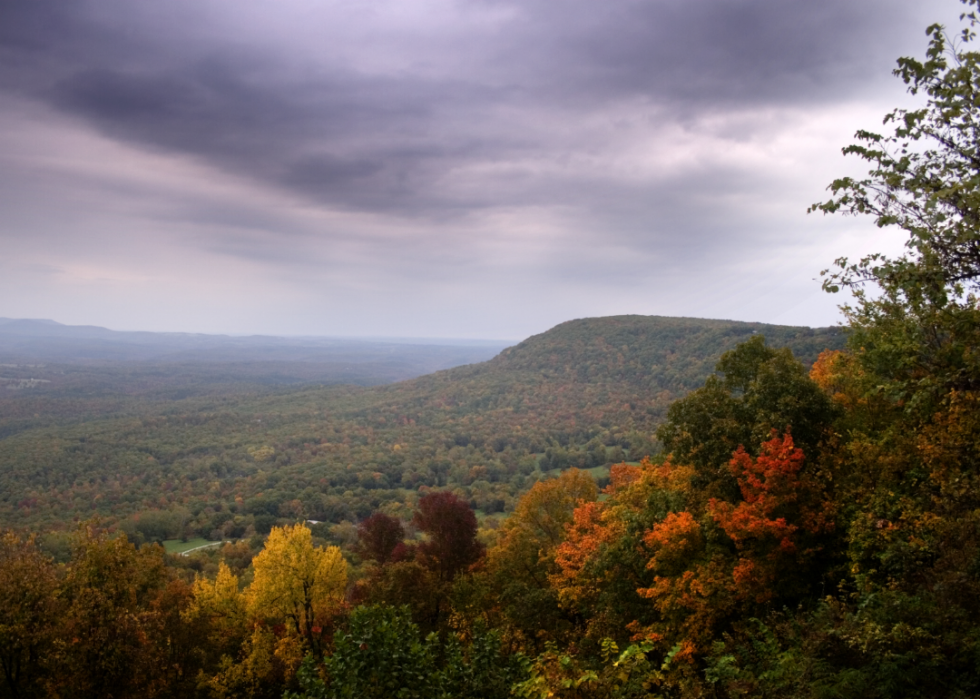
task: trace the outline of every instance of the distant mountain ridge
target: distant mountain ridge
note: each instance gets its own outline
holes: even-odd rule
[[[162,398],[206,394],[210,391],[241,390],[245,385],[263,388],[290,385],[335,384],[375,385],[408,379],[443,369],[488,360],[510,343],[500,341],[325,338],[321,337],[232,336],[185,333],[125,332],[94,326],[68,326],[49,320],[0,318],[0,400],[7,389],[30,388],[33,392],[49,393],[70,390],[83,393],[155,393]]]
[[[79,326],[65,325],[52,320],[0,318],[0,356],[24,356],[51,361],[81,361],[100,360],[123,361],[195,361],[256,360],[316,361],[346,355],[353,358],[382,353],[418,354],[432,351],[420,348],[455,348],[447,351],[474,357],[469,361],[480,361],[492,356],[511,343],[504,341],[482,340],[368,338],[348,338],[313,336],[286,337],[265,335],[234,336],[230,335],[173,332],[117,331],[97,326]]]

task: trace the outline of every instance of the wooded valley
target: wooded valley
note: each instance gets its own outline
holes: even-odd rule
[[[506,512],[535,480],[570,467],[589,469],[652,455],[659,450],[653,434],[671,402],[705,381],[721,354],[745,338],[764,333],[775,346],[788,346],[810,364],[821,349],[843,347],[844,332],[716,321],[646,317],[620,317],[569,322],[506,350],[493,360],[386,386],[301,387],[284,391],[245,391],[161,402],[157,386],[145,397],[134,391],[123,402],[97,379],[84,389],[8,392],[1,427],[12,432],[0,444],[0,525],[49,531],[71,529],[72,523],[98,515],[106,526],[121,526],[135,542],[200,536],[216,538],[268,533],[272,525],[308,519],[329,523],[357,522],[380,508],[407,518],[420,489],[450,487],[483,514]],[[110,387],[122,381],[105,368]]]

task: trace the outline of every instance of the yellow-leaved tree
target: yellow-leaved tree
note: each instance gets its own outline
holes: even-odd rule
[[[194,625],[208,636],[207,652],[219,660],[222,656],[235,657],[248,633],[248,621],[245,597],[239,590],[239,579],[231,571],[227,564],[222,561],[219,565],[219,570],[215,580],[199,577],[195,580],[193,588],[193,601],[183,615],[185,622]]]
[[[320,658],[324,650],[321,641],[324,629],[343,602],[347,583],[347,566],[338,547],[315,547],[310,529],[302,525],[273,527],[263,550],[253,559],[254,579],[243,593],[238,593],[238,579],[223,562],[214,582],[198,579],[194,586],[195,600],[188,615],[207,618],[212,640],[222,651],[217,674],[201,677],[200,685],[217,698],[263,699],[281,696],[284,688],[296,689],[295,674],[305,653],[310,652]],[[228,645],[239,643],[237,648]]]
[[[347,566],[339,548],[335,546],[320,548],[313,545],[311,530],[302,525],[273,528],[261,553],[253,559],[254,579],[247,593],[249,611],[252,617],[270,622],[284,624],[289,631],[301,637],[306,649],[319,653],[322,628],[343,601],[347,580]]]

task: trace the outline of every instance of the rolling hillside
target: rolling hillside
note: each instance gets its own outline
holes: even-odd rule
[[[450,486],[487,514],[504,510],[544,471],[575,466],[592,469],[655,451],[652,434],[671,401],[703,383],[720,354],[755,333],[763,333],[773,345],[787,345],[808,363],[824,348],[843,345],[842,331],[690,319],[625,316],[569,321],[506,350],[490,361],[447,370],[384,387],[303,387],[268,394],[211,396],[139,405],[122,417],[76,420],[72,425],[34,427],[0,440],[0,525],[42,527],[96,515],[121,521],[146,511],[168,514],[170,525],[187,533],[240,535],[251,527],[265,531],[279,519],[355,520],[380,507],[396,512],[411,505],[420,488]]]

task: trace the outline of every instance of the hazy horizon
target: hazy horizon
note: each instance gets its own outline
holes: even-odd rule
[[[500,338],[434,337],[388,336],[382,335],[368,336],[293,334],[242,333],[198,332],[176,330],[156,331],[143,328],[128,328],[124,329],[86,323],[76,324],[63,323],[53,318],[15,318],[0,316],[0,325],[12,321],[26,321],[42,323],[52,323],[67,327],[89,327],[123,333],[151,333],[181,335],[199,335],[221,337],[251,338],[312,339],[366,341],[412,344],[437,343],[441,342],[456,343],[474,343],[497,344],[507,342],[517,343],[526,338]]]
[[[566,319],[521,337],[444,337],[373,335],[276,334],[260,333],[230,333],[171,330],[163,331],[147,330],[143,328],[123,329],[91,324],[68,324],[49,318],[13,318],[0,316],[0,327],[8,321],[26,321],[44,323],[50,323],[69,328],[83,328],[88,327],[118,333],[148,333],[166,335],[180,335],[237,338],[262,338],[296,340],[326,340],[416,345],[429,344],[443,344],[467,346],[497,346],[506,343],[517,344],[532,336],[544,333],[563,323],[575,321],[607,317],[631,315],[712,321],[769,324],[763,321],[743,320],[728,318],[709,318],[693,316],[665,316],[658,314],[611,314],[611,316],[598,316]],[[839,326],[839,323],[823,326],[810,326],[787,323],[770,325],[782,325],[792,327],[809,327],[814,329]]]

